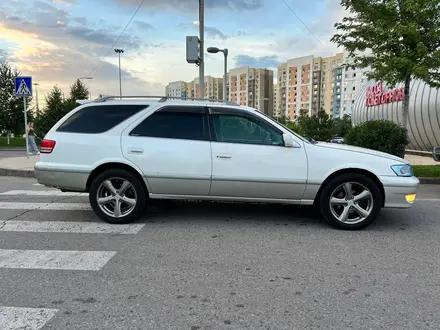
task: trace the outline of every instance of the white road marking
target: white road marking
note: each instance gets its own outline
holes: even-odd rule
[[[19,195],[28,196],[59,196],[63,197],[78,196],[86,196],[90,195],[88,193],[68,192],[63,192],[59,190],[12,190],[1,193],[0,194],[0,195],[9,196],[21,196]]]
[[[0,306],[0,329],[9,330],[37,330],[42,328],[58,311],[58,309],[38,308],[13,307],[5,306]]]
[[[98,271],[117,253],[113,251],[70,251],[48,250],[0,250],[0,268],[31,269],[71,270]]]
[[[42,186],[42,185],[38,183],[36,183],[32,185],[36,186]]]
[[[144,224],[111,225],[113,224],[94,222],[75,222],[53,221],[22,221],[12,220],[8,221],[4,220],[0,220],[4,225],[0,228],[0,232],[36,232],[59,233],[74,233],[97,234],[124,234],[128,235],[133,234],[137,234],[144,226]]]
[[[0,202],[0,209],[26,210],[62,210],[66,211],[73,210],[91,210],[91,207],[89,203],[29,203],[21,202],[23,203],[15,202]]]

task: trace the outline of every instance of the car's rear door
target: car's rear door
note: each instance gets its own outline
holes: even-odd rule
[[[131,125],[122,133],[122,148],[124,156],[139,167],[148,181],[152,196],[160,197],[173,196],[205,196],[209,194],[211,179],[211,147],[208,123],[207,108],[203,106],[187,105],[164,105],[164,106]]]

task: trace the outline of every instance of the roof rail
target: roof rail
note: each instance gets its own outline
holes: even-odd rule
[[[208,101],[206,102],[217,102],[236,106],[240,104],[234,102],[208,98],[184,97],[164,96],[152,96],[146,95],[148,96],[121,96],[123,97],[117,96],[104,96],[100,98],[95,99],[93,102],[104,102],[108,100],[119,99],[142,99],[140,98],[147,99],[159,99],[158,103],[159,102],[165,102],[168,100],[176,99],[181,100]]]

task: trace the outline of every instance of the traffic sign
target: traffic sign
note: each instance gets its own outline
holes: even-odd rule
[[[28,76],[23,76],[21,77],[16,77],[15,80],[15,95],[21,97],[25,97],[32,96],[32,77]]]

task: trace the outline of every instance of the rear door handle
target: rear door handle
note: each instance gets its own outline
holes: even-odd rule
[[[129,148],[129,153],[140,154],[144,153],[143,152],[143,149],[141,148]]]
[[[221,155],[217,155],[217,158],[222,159],[231,159],[232,157],[231,156]]]

